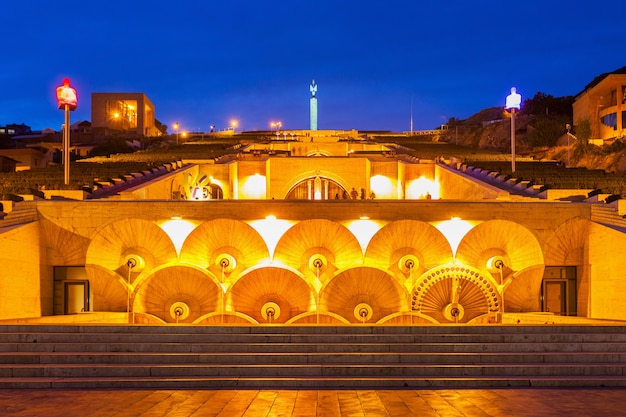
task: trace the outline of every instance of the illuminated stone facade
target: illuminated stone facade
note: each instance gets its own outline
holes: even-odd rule
[[[573,117],[575,126],[582,120],[586,119],[590,121],[592,132],[591,139],[605,140],[623,137],[626,135],[626,66],[616,71],[598,76],[577,95],[573,107]]]
[[[503,314],[543,313],[602,319],[625,319],[619,307],[626,294],[623,282],[626,261],[620,252],[626,242],[624,233],[593,221],[593,204],[549,201],[517,197],[475,180],[446,165],[396,155],[391,146],[359,143],[314,144],[295,143],[259,145],[217,161],[194,161],[158,179],[109,199],[92,201],[50,200],[37,202],[38,221],[0,233],[2,272],[0,276],[0,316],[3,320],[57,315],[52,318],[91,321],[129,320],[136,323],[259,324],[391,324],[484,323],[501,321]],[[350,196],[352,188],[358,191],[356,200]]]

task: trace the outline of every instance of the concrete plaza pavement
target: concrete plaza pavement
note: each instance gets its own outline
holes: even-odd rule
[[[71,417],[78,416],[101,417],[196,417],[205,416],[238,417],[283,416],[306,417],[364,416],[371,417],[389,416],[394,417],[425,416],[496,416],[500,417],[525,416],[541,417],[564,416],[615,416],[626,415],[626,389],[546,389],[518,388],[507,389],[369,390],[170,390],[114,389],[81,390],[47,389],[0,390],[0,415],[7,417]]]

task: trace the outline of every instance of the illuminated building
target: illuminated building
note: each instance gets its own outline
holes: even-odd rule
[[[357,141],[321,141],[255,144],[216,160],[185,161],[179,169],[108,198],[86,201],[55,199],[28,202],[38,220],[3,229],[0,236],[2,271],[0,278],[0,319],[108,322],[213,324],[433,324],[510,322],[557,321],[596,319],[624,319],[626,315],[619,307],[626,294],[623,278],[626,260],[622,255],[626,234],[598,216],[598,210],[610,209],[604,203],[557,201],[518,196],[480,181],[451,166],[403,155],[400,147]]]
[[[155,117],[155,107],[145,94],[141,93],[92,93],[91,101],[92,109],[92,126],[95,136],[105,136],[118,134],[133,135],[151,137],[159,136],[162,134],[156,126]]]
[[[584,90],[577,95],[573,104],[573,120],[576,127],[582,120],[589,120],[591,127],[591,143],[601,145],[607,140],[619,138],[626,136],[626,66],[615,71],[597,76],[593,81],[586,86]]]

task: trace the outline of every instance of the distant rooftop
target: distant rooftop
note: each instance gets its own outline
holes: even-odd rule
[[[626,66],[611,72],[604,73],[600,75],[595,77],[590,83],[585,86],[584,90],[579,93],[579,94],[583,92],[591,89],[597,85],[608,76],[610,75],[617,74],[626,74]]]

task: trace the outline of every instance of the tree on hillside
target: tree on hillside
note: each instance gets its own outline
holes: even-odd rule
[[[529,132],[529,144],[533,147],[551,147],[556,145],[558,138],[564,134],[566,124],[571,122],[573,114],[572,106],[574,101],[574,97],[570,96],[556,98],[550,95],[538,91],[535,96],[524,101],[521,108],[520,113],[532,117],[529,123],[532,128]]]
[[[543,115],[535,118],[530,124],[533,130],[529,129],[529,145],[532,147],[551,147],[555,146],[559,137],[566,133],[566,124],[570,121],[569,116],[561,115],[555,115],[548,117]]]
[[[587,144],[591,138],[592,134],[591,121],[587,118],[578,121],[578,123],[575,127],[575,133],[579,143]]]
[[[572,107],[574,100],[574,96],[556,97],[540,92],[537,92],[533,98],[524,100],[519,114],[534,115],[557,116],[562,115],[567,116],[571,119],[573,111]]]

